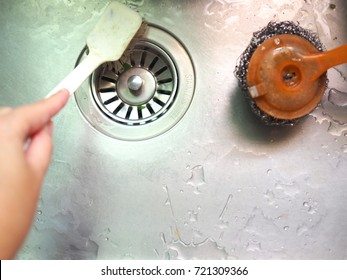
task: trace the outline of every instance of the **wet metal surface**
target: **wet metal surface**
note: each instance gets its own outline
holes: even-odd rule
[[[233,73],[238,57],[248,45],[253,33],[266,25],[270,20],[292,20],[318,33],[323,44],[329,49],[347,42],[346,23],[347,8],[345,2],[337,0],[279,1],[235,0],[177,1],[127,0],[128,5],[138,10],[147,21],[170,31],[187,49],[194,65],[196,84],[193,100],[182,120],[167,132],[154,138],[139,142],[120,141],[96,132],[83,118],[73,97],[61,114],[55,120],[55,148],[52,162],[43,187],[33,228],[17,258],[22,259],[331,259],[347,259],[347,132],[346,65],[328,71],[329,85],[320,106],[298,125],[284,128],[266,127],[253,115],[247,102],[242,96]],[[108,1],[33,1],[1,1],[0,24],[1,80],[0,105],[17,106],[43,98],[73,67],[85,43],[85,39]]]

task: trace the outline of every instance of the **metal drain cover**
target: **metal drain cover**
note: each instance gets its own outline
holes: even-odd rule
[[[80,110],[89,123],[98,131],[111,137],[123,140],[144,140],[160,135],[174,126],[183,116],[189,107],[193,97],[195,84],[194,68],[188,54],[183,46],[169,33],[158,27],[150,25],[141,39],[131,46],[123,55],[120,60],[103,64],[92,74],[90,79],[83,84],[79,90],[74,94]],[[85,49],[79,57],[78,64],[88,55]]]

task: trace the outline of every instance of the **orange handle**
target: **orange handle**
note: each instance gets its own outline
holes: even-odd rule
[[[330,68],[347,62],[347,43],[334,49],[324,52],[312,55],[308,55],[303,57],[303,62],[308,63],[307,67],[310,72],[312,80],[316,80]]]

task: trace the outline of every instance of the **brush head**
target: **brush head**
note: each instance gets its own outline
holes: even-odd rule
[[[139,14],[126,6],[118,2],[111,2],[106,8],[96,25],[87,38],[87,44],[90,52],[100,57],[101,60],[106,61],[114,61],[119,59],[122,55],[142,24],[142,19]]]
[[[253,34],[253,36],[249,45],[240,57],[234,73],[239,82],[239,86],[246,95],[249,100],[252,110],[266,125],[278,125],[283,126],[295,124],[302,116],[302,115],[293,114],[289,117],[279,114],[271,114],[271,111],[265,110],[258,105],[255,98],[253,98],[257,93],[254,92],[255,88],[250,84],[247,78],[249,70],[250,63],[254,54],[260,45],[272,37],[284,34],[296,35],[304,39],[313,47],[315,51],[320,52],[324,51],[324,47],[316,34],[301,27],[292,22],[287,21],[285,22],[271,22],[265,27],[259,31]],[[324,91],[327,82],[324,82],[323,90]]]

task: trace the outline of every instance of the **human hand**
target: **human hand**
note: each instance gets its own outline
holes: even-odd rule
[[[65,105],[69,97],[69,92],[65,89],[48,98],[32,104],[13,109],[9,108],[0,108],[0,259],[8,259],[13,258],[23,242],[31,226],[36,210],[36,206],[44,176],[48,168],[52,152],[53,145],[52,140],[53,124],[50,119],[59,112]]]

